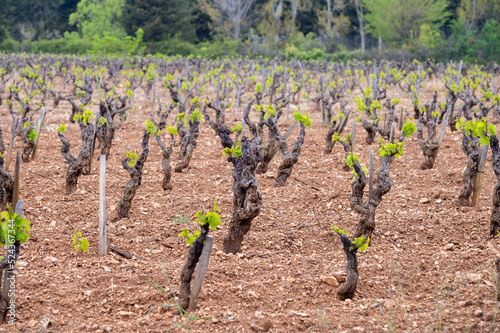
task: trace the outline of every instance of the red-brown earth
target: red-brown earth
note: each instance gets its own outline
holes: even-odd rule
[[[110,242],[116,247],[135,255],[134,259],[126,259],[114,253],[98,258],[98,162],[95,158],[90,176],[80,176],[77,192],[65,196],[65,173],[67,165],[60,153],[61,144],[55,129],[69,117],[70,105],[63,101],[58,108],[47,116],[36,159],[21,166],[21,197],[24,201],[24,214],[31,222],[30,240],[22,246],[18,266],[15,327],[4,325],[0,331],[46,332],[163,332],[170,329],[174,332],[241,332],[258,331],[271,323],[270,332],[424,332],[439,331],[462,332],[492,332],[497,330],[497,304],[493,276],[495,258],[500,256],[498,240],[488,240],[492,190],[496,181],[491,166],[491,152],[487,158],[483,188],[477,208],[458,207],[456,201],[462,184],[461,173],[466,164],[466,156],[461,150],[461,133],[448,131],[433,170],[420,170],[421,152],[415,137],[405,140],[405,153],[391,164],[392,188],[377,209],[375,234],[369,248],[358,256],[360,277],[355,299],[342,302],[336,298],[336,287],[323,282],[324,278],[344,271],[346,262],[339,237],[331,231],[332,223],[353,233],[358,217],[349,207],[351,173],[343,171],[344,153],[339,144],[329,156],[323,155],[325,127],[321,126],[320,113],[312,113],[313,127],[308,129],[301,155],[285,188],[273,188],[280,156],[275,157],[267,174],[257,176],[263,200],[262,210],[246,237],[241,255],[222,254],[222,241],[232,214],[232,166],[222,154],[219,139],[203,120],[200,126],[200,136],[189,167],[185,172],[172,174],[173,191],[162,191],[161,152],[155,141],[151,141],[142,183],[133,202],[130,218],[107,225]],[[194,321],[178,315],[176,308],[158,306],[174,304],[172,297],[153,288],[148,281],[158,284],[170,293],[167,277],[177,293],[180,271],[187,257],[188,247],[178,235],[186,225],[174,222],[177,215],[189,217],[189,229],[194,230],[194,213],[210,204],[218,199],[223,225],[211,233],[216,238]],[[146,119],[153,108],[138,91],[137,106],[123,123],[119,122],[107,170],[107,196],[108,214],[115,208],[129,176],[120,163],[127,150],[138,151]],[[370,149],[378,150],[377,142],[370,146],[364,143],[365,132],[359,125],[356,148],[362,162],[367,163]],[[72,241],[73,230],[79,230],[90,242],[89,253],[75,252]],[[11,118],[4,103],[0,108],[0,122],[7,145],[10,136]],[[79,151],[79,125],[70,124],[67,131],[73,155]],[[294,122],[291,117],[280,121],[282,133]],[[225,118],[233,125],[234,109]],[[312,102],[302,104],[303,109],[312,109]],[[289,140],[290,144],[297,134],[296,129]],[[176,148],[170,164],[175,164]],[[424,94],[430,99],[431,87]],[[21,147],[18,137],[14,148]],[[398,97],[391,89],[388,95]],[[350,98],[350,107],[356,106]]]

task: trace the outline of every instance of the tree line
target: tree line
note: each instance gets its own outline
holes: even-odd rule
[[[39,0],[35,2],[28,0],[3,0],[0,6],[0,49],[7,51],[34,51],[84,53],[99,45],[107,45],[136,38],[142,47],[126,51],[133,54],[139,52],[207,56],[240,55],[313,59],[335,55],[339,57],[398,57],[402,56],[431,57],[441,60],[457,58],[480,61],[498,61],[500,52],[500,2],[496,0]],[[121,49],[115,46],[111,51]]]

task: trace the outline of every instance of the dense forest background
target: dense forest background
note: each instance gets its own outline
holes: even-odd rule
[[[456,60],[474,61],[482,63],[490,61],[500,62],[500,1],[496,0],[36,0],[2,0],[0,7],[0,50],[10,52],[41,52],[83,54],[148,54],[214,57],[233,56],[270,57],[341,60],[379,58],[393,59],[432,58],[439,61]]]

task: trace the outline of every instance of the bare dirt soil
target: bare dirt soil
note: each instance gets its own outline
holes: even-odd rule
[[[466,164],[466,156],[461,150],[461,133],[447,133],[433,170],[420,170],[421,152],[415,137],[405,140],[405,153],[391,164],[392,189],[377,209],[375,234],[369,248],[358,256],[360,277],[355,299],[342,302],[336,298],[336,288],[323,281],[344,271],[346,262],[339,237],[330,230],[333,223],[354,233],[358,217],[349,207],[351,173],[343,171],[344,151],[337,144],[330,156],[323,155],[325,127],[321,126],[320,113],[313,113],[313,128],[308,128],[301,156],[285,188],[273,188],[280,156],[275,157],[267,174],[257,176],[264,206],[244,241],[243,254],[227,255],[222,253],[222,240],[232,213],[232,166],[222,154],[219,139],[204,121],[200,126],[200,136],[189,169],[172,177],[173,191],[162,191],[161,154],[156,142],[151,141],[142,184],[133,202],[130,218],[108,225],[108,234],[113,245],[136,256],[128,260],[112,252],[104,258],[98,258],[98,169],[97,152],[91,175],[79,177],[78,190],[70,196],[65,196],[65,174],[67,165],[60,153],[61,144],[55,129],[69,117],[69,104],[63,103],[46,118],[36,159],[22,166],[21,197],[24,201],[25,215],[32,223],[30,238],[22,247],[18,266],[15,329],[24,332],[164,332],[170,329],[174,332],[231,332],[269,331],[274,332],[425,332],[438,331],[461,332],[492,332],[496,330],[498,309],[493,278],[494,261],[500,254],[498,240],[488,240],[492,190],[496,181],[491,168],[491,152],[487,160],[482,193],[476,208],[457,207],[456,200],[461,187],[461,174]],[[175,308],[158,306],[175,304],[170,296],[155,289],[148,281],[159,284],[170,294],[167,278],[177,293],[180,272],[188,253],[188,247],[178,235],[186,225],[173,222],[177,215],[190,217],[189,227],[194,230],[194,213],[210,204],[218,199],[224,224],[212,234],[216,239],[194,320],[180,316]],[[139,151],[145,120],[154,109],[139,95],[136,99],[137,107],[117,131],[107,169],[107,197],[109,214],[115,209],[129,176],[120,164],[127,150]],[[362,162],[367,163],[370,149],[378,151],[377,142],[370,146],[364,143],[365,131],[359,125],[356,148]],[[90,241],[90,252],[74,252],[72,238],[74,229],[79,231]],[[70,124],[66,133],[74,156],[79,151],[79,125]],[[11,118],[4,104],[0,109],[0,122],[6,143],[10,136]],[[294,122],[291,117],[281,121],[282,132]],[[234,126],[232,110],[225,118]],[[14,332],[14,327],[5,325],[0,330]],[[177,146],[172,155],[172,165],[178,150]],[[303,109],[312,108],[310,101]],[[21,147],[17,138],[15,148]]]

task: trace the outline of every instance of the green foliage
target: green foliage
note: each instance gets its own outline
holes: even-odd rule
[[[171,126],[167,126],[166,129],[167,132],[173,135],[177,135],[178,133],[177,128]]]
[[[57,132],[60,133],[64,133],[66,130],[66,125],[64,122],[57,128]]]
[[[350,144],[351,138],[351,134],[346,135],[346,137],[344,138],[340,137],[338,133],[334,133],[332,137],[332,140],[338,142],[344,142],[346,144]]]
[[[229,155],[228,154],[235,157],[240,157],[241,155],[241,150],[239,146],[240,145],[237,145],[230,148],[226,147],[225,149],[224,147],[223,154],[225,156]]]
[[[344,236],[349,236],[349,234],[347,230],[344,230],[339,228],[335,225],[332,225],[331,227],[334,231],[335,232],[340,235],[341,234],[346,235]]]
[[[81,0],[77,6],[77,11],[69,16],[69,23],[77,26],[83,37],[90,39],[97,35],[98,37],[102,37],[107,33],[111,36],[119,38],[124,36],[125,32],[120,23],[120,19],[122,15],[122,10],[126,0]]]
[[[88,252],[88,248],[89,244],[88,240],[84,237],[83,238],[81,232],[74,230],[74,236],[72,237],[73,241],[74,248],[75,252],[78,252],[80,248],[83,252]]]
[[[217,206],[217,200],[214,201],[210,209],[206,213],[202,210],[198,211],[194,216],[196,219],[196,225],[200,224],[203,225],[208,224],[211,230],[215,230],[221,223],[219,214],[216,212],[220,212],[220,210]],[[185,242],[192,245],[199,236],[201,231],[197,230],[193,235],[189,230],[185,228],[179,235],[179,237],[184,237],[186,238]]]
[[[369,245],[370,241],[370,237],[366,238],[366,240],[364,235],[361,236],[356,238],[350,243],[352,244],[349,250],[349,251],[353,251],[355,249],[361,251],[359,252],[364,252]],[[341,229],[334,225],[330,226],[337,234],[342,235],[349,236],[349,234],[347,230],[345,230]]]
[[[346,165],[351,168],[353,168],[354,164],[354,162],[358,162],[359,164],[359,156],[358,158],[357,154],[350,152],[346,158]]]
[[[201,121],[202,115],[200,111],[199,110],[195,110],[191,113],[190,118],[191,122],[197,122]]]
[[[352,244],[350,250],[351,252],[354,248],[354,247],[361,252],[364,252],[369,245],[370,241],[370,239],[369,237],[365,239],[365,236],[363,235],[359,237],[354,239],[352,242]]]
[[[259,83],[257,83],[256,88],[256,93],[262,93],[262,85]]]
[[[404,150],[403,146],[404,144],[403,142],[389,143],[385,144],[383,143],[384,141],[382,137],[379,141],[379,152],[381,157],[383,157],[387,155],[389,156],[393,156],[397,158],[403,154]]]
[[[283,54],[287,60],[297,59],[306,60],[315,60],[324,59],[326,56],[323,45],[318,37],[312,32],[305,35],[300,32],[293,35],[290,40],[285,46]]]
[[[31,129],[28,133],[27,136],[30,141],[34,142],[37,136],[37,131],[35,129]]]
[[[270,104],[265,108],[265,112],[264,117],[267,121],[269,119],[271,115],[276,115],[276,111],[275,107],[271,104]],[[257,108],[261,107],[260,108],[262,111],[262,107],[261,106],[257,106]]]
[[[86,125],[88,125],[90,121],[93,117],[93,112],[87,109],[82,113],[75,114],[75,115],[73,118],[74,121],[78,121],[80,120]]]
[[[20,216],[12,210],[10,204],[7,204],[6,211],[3,211],[0,215],[0,246],[7,245],[14,245],[15,242],[19,241],[20,243],[24,243],[28,240],[30,228],[30,221]]]
[[[112,55],[121,56],[137,54],[142,54],[146,47],[142,45],[144,32],[142,29],[138,29],[135,37],[129,36],[125,36],[120,38],[110,35],[109,32],[104,33],[104,37],[99,37],[98,35],[94,35],[92,42],[93,43],[92,52],[94,54],[103,55]]]
[[[306,127],[308,127],[312,125],[312,121],[309,117],[309,113],[306,113],[306,115],[302,115],[300,111],[300,109],[298,109],[298,110],[294,112],[294,118],[295,120],[300,122]]]
[[[420,35],[422,25],[432,28],[438,28],[443,25],[446,19],[450,14],[447,12],[448,0],[408,0],[403,2],[396,0],[363,0],[368,12],[365,16],[369,30],[376,36],[380,35],[384,40],[401,40],[410,44]]]
[[[98,120],[101,125],[103,125],[107,123],[107,119],[101,116]]]
[[[486,146],[490,144],[490,139],[489,135],[493,135],[497,134],[496,127],[492,124],[488,125],[486,117],[480,120],[473,121],[469,121],[465,122],[462,118],[458,118],[456,124],[457,129],[461,130],[465,130],[466,135],[471,135],[475,137],[479,138],[479,141],[482,146]]]
[[[176,215],[176,217],[174,219],[174,223],[179,224],[188,224],[189,222],[189,218],[185,215]]]
[[[239,124],[235,125],[235,126],[231,128],[231,133],[238,132],[242,131],[243,129],[242,125],[240,124]]]
[[[161,131],[156,127],[155,123],[149,120],[147,120],[146,123],[146,130],[148,134],[153,136],[155,135],[159,136]]]
[[[134,167],[135,163],[137,162],[138,156],[136,153],[127,151],[126,153],[126,157],[129,159],[128,164],[130,167]]]
[[[415,123],[411,121],[408,121],[408,122],[404,124],[403,129],[402,129],[405,134],[405,137],[409,137],[414,133],[416,132],[417,128]]]

